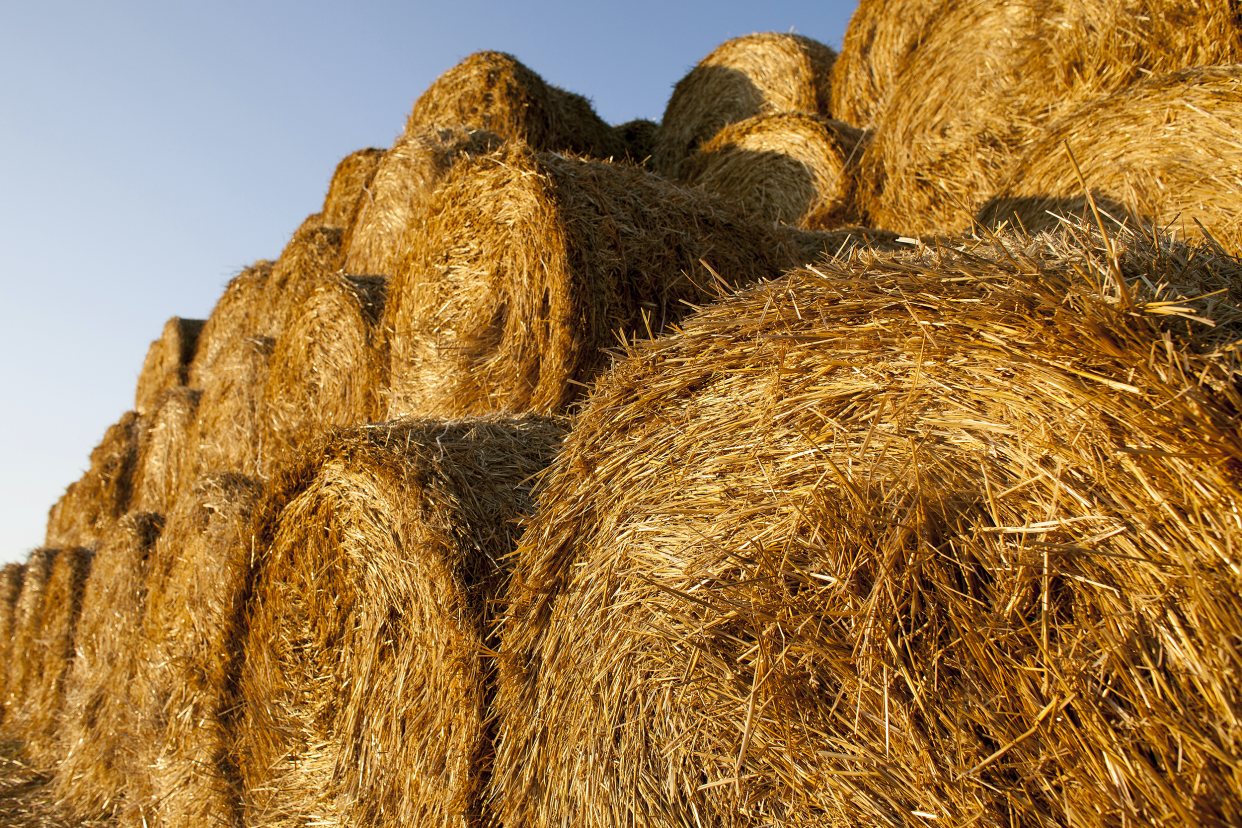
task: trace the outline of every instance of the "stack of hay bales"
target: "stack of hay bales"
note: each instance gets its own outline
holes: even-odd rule
[[[39,654],[34,650],[44,604],[44,599],[56,550],[41,548],[31,552],[25,565],[20,589],[13,608],[10,659],[6,665],[7,679],[5,696],[0,701],[4,710],[3,733],[7,738],[22,737],[25,723],[21,717],[27,693],[37,677]]]
[[[1103,241],[1020,237],[828,262],[738,294],[686,321],[682,334],[637,347],[597,386],[553,468],[517,553],[510,613],[504,622],[495,798],[502,824],[645,825],[1232,824],[1242,818],[1240,652],[1230,645],[1242,608],[1237,549],[1242,548],[1242,437],[1238,432],[1242,267],[1210,251],[1136,237]]]

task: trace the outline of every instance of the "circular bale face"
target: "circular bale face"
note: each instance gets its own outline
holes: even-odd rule
[[[245,663],[241,679],[240,759],[247,824],[303,825],[310,821],[379,826],[477,824],[491,749],[485,707],[492,692],[491,629],[518,527],[513,523],[531,509],[530,479],[544,468],[564,432],[558,420],[529,418],[468,421],[400,421],[339,432],[315,445],[275,483],[257,524],[258,561],[246,620]]]
[[[1242,656],[1220,643],[1238,634],[1242,487],[1240,363],[1231,344],[1242,330],[1237,263],[1205,250],[1113,238],[1118,257],[1081,227],[1081,240],[1013,237],[821,264],[741,293],[684,322],[682,334],[635,347],[596,388],[541,489],[540,507],[519,544],[501,648],[500,731],[493,794],[503,825],[814,825],[1229,824],[1239,820]]]
[[[384,149],[368,148],[350,154],[340,161],[335,170],[320,214],[323,224],[342,229],[347,237],[351,233],[360,210],[366,202],[374,176],[385,154]]]
[[[656,172],[676,180],[682,177],[680,168],[683,161],[727,125],[767,112],[797,111],[830,116],[830,72],[836,55],[832,48],[799,34],[757,33],[732,39],[716,48],[676,85],[657,131],[651,165]]]

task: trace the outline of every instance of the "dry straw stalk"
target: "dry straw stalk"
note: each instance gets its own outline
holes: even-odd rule
[[[142,417],[154,413],[162,397],[171,389],[186,384],[188,368],[194,357],[197,342],[206,321],[173,317],[166,322],[160,338],[151,343],[137,382],[135,394],[135,409]]]
[[[1242,335],[1238,263],[1205,250],[1133,237],[1102,240],[1079,227],[1076,237],[1014,237],[833,261],[739,293],[685,322],[683,334],[632,348],[594,392],[541,489],[541,506],[519,546],[502,647],[501,730],[495,784],[499,820],[505,825],[1227,825],[1242,821],[1241,656],[1233,644],[1241,614],[1242,401],[1235,344]]]
[[[545,467],[564,432],[561,422],[545,418],[461,420],[406,420],[335,432],[312,447],[274,483],[256,522],[255,547],[260,550],[249,609],[241,690],[245,713],[240,738],[247,825],[281,826],[318,823],[373,826],[476,825],[481,817],[481,793],[491,764],[490,731],[485,716],[493,672],[488,634],[507,579],[508,558],[516,541],[515,519],[531,511],[531,479]]]

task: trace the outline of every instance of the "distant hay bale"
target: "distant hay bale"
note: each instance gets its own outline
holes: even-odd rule
[[[384,402],[382,395],[387,365],[383,364],[378,322],[383,310],[387,285],[385,276],[333,276],[322,281],[294,312],[274,345],[265,393],[265,448],[272,457],[280,457],[309,440],[315,433],[336,426],[351,426],[380,419]]]
[[[274,262],[261,260],[231,279],[212,311],[204,326],[195,356],[188,370],[187,385],[202,390],[211,380],[212,372],[226,350],[239,340],[260,336],[271,336],[273,331],[267,297]]]
[[[328,189],[320,215],[322,223],[328,226],[341,228],[348,236],[359,212],[367,201],[369,189],[377,169],[383,159],[384,151],[376,148],[367,148],[348,155],[338,163]]]
[[[864,146],[864,132],[842,122],[803,113],[776,113],[757,116],[725,126],[698,150],[682,161],[679,180],[702,188],[767,221],[826,229],[859,222],[853,203],[855,167]]]
[[[407,420],[340,431],[311,448],[271,486],[254,538],[259,553],[250,603],[241,690],[244,712],[239,743],[248,825],[285,826],[323,823],[384,828],[413,825],[467,826],[480,824],[482,788],[491,762],[490,732],[486,708],[493,687],[492,630],[518,528],[514,521],[531,510],[530,480],[547,465],[564,431],[561,421],[531,417],[455,421]]]
[[[219,352],[216,363],[205,373],[196,416],[187,436],[189,456],[181,477],[182,482],[190,482],[205,473],[230,472],[259,477],[270,459],[262,442],[265,427],[266,407],[265,391],[270,371],[274,340],[264,336],[252,336],[232,341]]]
[[[198,338],[206,321],[173,317],[165,324],[161,337],[153,342],[150,346],[137,382],[135,397],[135,410],[143,417],[153,413],[161,396],[170,389],[186,384],[189,366],[194,357]]]
[[[3,700],[4,714],[2,735],[7,738],[21,738],[27,722],[23,715],[27,694],[37,681],[40,661],[35,647],[43,608],[47,585],[57,550],[40,547],[30,553],[26,563],[21,588],[14,607],[9,662],[5,665],[8,676],[5,696]]]
[[[1098,236],[1079,234],[926,247],[893,257],[859,253],[743,291],[684,322],[682,334],[635,346],[597,386],[545,481],[517,553],[502,641],[495,793],[500,825],[535,825],[1225,825],[1242,821],[1242,745],[1232,737],[1242,718],[1237,691],[1242,652],[1229,645],[1242,617],[1242,524],[1242,397],[1237,339],[1242,332],[1242,266],[1207,249],[1115,237],[1116,265]]]
[[[520,140],[539,150],[553,152],[568,152],[603,159],[621,155],[623,149],[610,127],[594,111],[588,99],[546,83],[542,78],[511,55],[493,51],[482,51],[471,55],[443,74],[419,97],[407,121],[405,133],[411,135],[430,129],[459,127],[490,132],[510,140]]]
[[[12,645],[15,626],[15,617],[16,607],[23,584],[25,569],[25,563],[10,563],[0,569],[0,663],[4,667],[0,671],[0,725],[3,724],[5,710],[7,706],[7,689],[12,671],[13,659]]]
[[[417,231],[433,191],[443,180],[459,157],[492,152],[502,141],[495,133],[455,126],[407,132],[386,152],[375,173],[368,197],[361,209],[348,245],[344,268],[346,273],[391,275],[409,241],[409,234]]]
[[[1242,143],[1238,141],[1242,112],[1242,66],[1196,68],[1142,82],[1112,97],[1093,102],[1049,126],[1024,150],[1006,187],[983,207],[977,219],[987,227],[1016,220],[1031,233],[1058,225],[1057,215],[1091,220],[1092,214],[1084,196],[1083,180],[1100,208],[1109,210],[1113,219],[1174,229],[1182,238],[1203,239],[1199,223],[1231,254],[1242,256]],[[1074,160],[1082,171],[1080,180]]]
[[[28,761],[34,767],[45,772],[53,770],[63,756],[63,746],[57,736],[65,708],[65,679],[73,660],[76,629],[81,609],[84,585],[90,571],[93,553],[83,547],[55,551],[44,593],[43,604],[31,645],[33,665],[20,714],[16,722]]]
[[[65,708],[59,732],[64,757],[53,780],[57,798],[76,819],[91,819],[118,812],[128,792],[142,790],[146,775],[139,762],[135,735],[138,731],[136,687],[141,624],[146,602],[145,582],[149,557],[163,527],[163,516],[153,513],[132,512],[117,522],[97,550],[85,588],[75,638],[75,656],[65,681]]]
[[[146,604],[141,637],[143,652],[136,683],[138,715],[136,737],[138,763],[151,780],[145,798],[131,797],[125,804],[131,823],[173,828],[195,828],[211,825],[237,825],[235,777],[229,766],[231,743],[223,720],[231,700],[234,660],[240,657],[239,629],[241,606],[253,551],[248,537],[253,510],[262,489],[257,481],[236,475],[202,477],[173,510],[152,555],[146,582]]]
[[[632,163],[648,168],[655,149],[656,136],[659,125],[653,121],[646,119],[635,119],[612,127],[622,147],[621,157],[627,159]]]
[[[892,90],[901,78],[903,65],[911,53],[917,49],[924,34],[945,0],[860,0],[852,15],[844,36],[841,50],[833,66],[831,76],[831,112],[833,117],[860,128],[872,127],[885,108]]]
[[[132,495],[141,421],[136,412],[126,412],[118,422],[109,427],[100,443],[91,453],[89,467],[79,480],[70,484],[60,499],[50,510],[45,545],[50,548],[93,547],[109,532],[112,524],[128,510]]]
[[[271,276],[266,286],[268,315],[267,325],[260,331],[265,336],[278,337],[294,309],[323,282],[330,279],[341,270],[345,263],[344,234],[340,228],[325,224],[315,216],[310,216],[294,234],[273,266]]]
[[[830,73],[836,54],[827,46],[806,36],[768,32],[746,35],[725,42],[700,61],[674,88],[658,130],[651,165],[656,172],[674,179],[681,177],[680,168],[683,161],[727,125],[764,113],[798,111],[828,116],[831,96]]]
[[[1046,125],[1092,100],[1117,93],[1150,74],[1162,75],[1190,67],[1242,62],[1241,26],[1232,0],[1207,0],[1194,4],[1160,0],[1044,0],[1034,3],[997,3],[990,0],[949,0],[931,20],[916,49],[909,56],[859,168],[860,204],[869,222],[909,235],[955,232],[969,227],[971,219],[1011,174],[1020,147]]]
[[[145,420],[139,438],[138,453],[131,509],[164,513],[171,510],[180,492],[191,482],[187,477],[194,460],[191,454],[191,440],[202,391],[183,386],[167,390],[154,405],[151,416]]]
[[[512,143],[496,153],[461,160],[436,195],[432,210],[390,287],[384,320],[390,357],[389,418],[409,414],[452,417],[495,412],[561,413],[606,363],[605,349],[615,346],[620,331],[626,337],[664,330],[688,311],[685,302],[703,302],[714,295],[714,277],[700,260],[735,284],[775,276],[801,261],[793,239],[768,224],[745,218],[706,193],[682,189],[636,167],[535,152]]]

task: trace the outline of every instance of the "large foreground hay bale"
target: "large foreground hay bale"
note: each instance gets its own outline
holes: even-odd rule
[[[145,419],[141,430],[131,508],[135,510],[165,513],[171,510],[179,494],[190,482],[187,477],[194,462],[191,439],[202,391],[184,386],[167,390],[154,405],[152,415]]]
[[[702,302],[713,295],[714,277],[702,262],[736,284],[774,276],[804,260],[794,240],[766,223],[745,218],[706,193],[682,189],[636,167],[535,152],[515,143],[496,153],[461,160],[436,195],[433,207],[391,286],[383,324],[389,335],[390,383],[389,417],[411,414],[452,417],[498,411],[560,413],[606,363],[605,349],[615,345],[618,337],[662,331],[687,312],[685,302]]]
[[[240,659],[239,622],[253,552],[249,537],[250,523],[262,488],[256,481],[235,474],[200,478],[172,512],[153,552],[146,581],[146,607],[140,640],[143,648],[137,683],[137,761],[150,782],[126,801],[127,822],[163,828],[194,828],[240,824],[236,806],[236,773],[230,768],[231,742],[224,721],[232,695],[236,664]]]
[[[651,167],[662,175],[679,179],[682,161],[727,125],[764,113],[798,111],[828,116],[831,96],[830,74],[836,55],[828,46],[805,36],[767,32],[751,34],[726,41],[704,58],[675,86],[658,129]]]
[[[1043,125],[1066,115],[1087,101],[1117,93],[1146,76],[1167,74],[1189,67],[1242,62],[1242,28],[1231,0],[1208,0],[1190,5],[1170,0],[1043,0],[1015,3],[992,0],[949,0],[932,19],[917,48],[909,55],[859,169],[860,202],[870,222],[908,234],[950,232],[968,227],[973,216],[1009,176],[1019,148]]]
[[[4,709],[3,737],[21,739],[26,723],[22,715],[27,694],[38,677],[39,659],[36,650],[36,640],[44,604],[47,585],[57,550],[40,547],[30,553],[26,563],[21,588],[14,606],[9,660],[5,667],[8,677],[5,696],[1,701]]]
[[[1013,237],[993,246],[975,243],[823,263],[725,300],[684,323],[684,334],[637,347],[598,385],[549,475],[518,551],[503,641],[497,793],[505,825],[1226,825],[1242,820],[1241,652],[1232,645],[1242,613],[1242,579],[1234,551],[1242,547],[1242,399],[1235,342],[1242,331],[1238,262],[1199,250],[1129,239],[1114,265],[1101,243]]]
[[[81,608],[84,585],[90,571],[93,553],[80,547],[55,551],[48,578],[29,656],[33,665],[20,712],[13,724],[25,746],[25,753],[31,765],[44,772],[52,770],[63,756],[63,746],[58,737],[58,730],[63,718],[65,694],[65,679],[73,660],[76,630]]]
[[[401,136],[379,164],[370,187],[369,197],[362,207],[348,245],[344,269],[351,274],[392,274],[409,242],[409,237],[421,224],[430,197],[460,156],[487,153],[497,148],[502,140],[495,133],[455,126],[411,131]]]
[[[173,317],[166,322],[160,338],[151,343],[138,379],[135,394],[135,409],[141,417],[154,413],[161,396],[171,389],[185,384],[188,376],[188,368],[194,357],[197,342],[206,321]]]
[[[726,126],[680,165],[681,181],[698,186],[767,221],[824,229],[859,223],[853,203],[855,167],[864,147],[864,132],[842,122],[803,113],[780,113],[757,116]]]
[[[100,443],[90,454],[90,466],[79,480],[70,484],[60,499],[50,510],[45,545],[50,548],[93,547],[110,531],[111,527],[127,510],[131,501],[137,458],[141,420],[135,412],[126,412],[117,423],[109,427]]]
[[[348,237],[360,211],[368,200],[369,192],[374,176],[384,156],[384,151],[376,148],[367,148],[350,154],[338,163],[328,188],[320,215],[321,222],[328,226],[341,228]]]
[[[384,403],[382,395],[386,370],[380,351],[381,339],[378,326],[386,295],[387,279],[381,276],[347,276],[338,274],[322,281],[291,316],[275,344],[265,392],[266,410],[264,438],[265,451],[277,459],[329,427],[354,425],[379,419]]]
[[[138,712],[135,681],[137,675],[141,624],[146,598],[145,581],[149,557],[163,526],[163,517],[157,514],[132,512],[117,522],[97,551],[85,589],[75,637],[75,655],[65,683],[65,709],[60,732],[64,758],[58,768],[54,782],[57,796],[70,814],[80,819],[94,818],[118,811],[129,788],[140,785],[145,775],[137,760]]]
[[[602,159],[621,155],[623,149],[609,125],[599,118],[586,98],[548,84],[536,73],[507,53],[483,51],[471,55],[443,74],[419,97],[407,121],[406,134],[411,135],[428,129],[458,127],[491,132],[505,139],[522,141],[539,150],[554,152],[570,152]]]
[[[6,706],[7,693],[13,661],[12,648],[15,620],[16,607],[24,581],[25,563],[9,563],[0,570],[0,666],[0,705],[0,725],[3,721]]]
[[[1117,95],[1090,103],[1049,127],[1024,150],[1006,187],[980,211],[979,222],[993,227],[1002,221],[1017,221],[1031,233],[1059,224],[1057,216],[1092,217],[1083,190],[1084,181],[1099,208],[1108,210],[1115,220],[1174,228],[1179,236],[1203,239],[1201,226],[1232,254],[1242,256],[1242,144],[1238,140],[1242,115],[1242,66],[1197,68],[1139,83]]]
[[[318,822],[379,827],[415,825],[479,825],[482,786],[490,765],[490,735],[485,712],[492,682],[491,629],[518,529],[513,522],[531,509],[530,479],[546,466],[564,431],[559,421],[537,418],[467,421],[406,420],[340,432],[311,449],[274,484],[256,530],[257,563],[248,623],[241,688],[245,711],[240,750],[248,825],[287,826]]]

